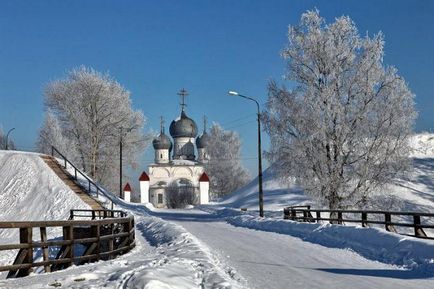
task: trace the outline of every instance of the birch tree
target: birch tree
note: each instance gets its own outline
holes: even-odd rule
[[[249,179],[249,175],[247,171],[241,164],[241,142],[238,134],[232,131],[226,131],[219,125],[214,123],[211,128],[209,134],[209,139],[207,149],[209,160],[205,168],[207,174],[210,178],[210,190],[215,196],[220,197],[224,195],[235,191],[247,183]]]
[[[271,148],[267,155],[284,178],[292,176],[298,180],[308,194],[318,199],[320,203],[332,209],[352,207],[363,207],[367,202],[371,193],[389,182],[398,174],[407,168],[409,148],[408,140],[416,114],[414,108],[414,97],[403,78],[398,75],[396,68],[383,64],[384,42],[383,35],[379,33],[373,36],[360,37],[355,25],[349,17],[343,16],[327,25],[317,11],[308,11],[302,15],[300,24],[289,27],[288,45],[281,54],[287,62],[287,72],[284,77],[290,82],[291,89],[278,86],[275,82],[271,82],[268,89],[269,97],[264,116],[265,128],[271,138]]]
[[[39,139],[41,140],[40,147],[47,147],[47,141],[51,142],[56,140],[55,136],[60,136],[67,139],[69,146],[65,148],[66,154],[74,157],[85,172],[93,178],[112,190],[116,189],[118,185],[119,163],[119,148],[120,136],[123,135],[123,159],[125,164],[134,164],[138,156],[143,150],[149,138],[143,131],[145,120],[143,112],[133,110],[129,92],[110,76],[96,71],[91,68],[81,67],[71,70],[64,79],[57,80],[48,84],[45,90],[45,105],[47,112],[47,120],[41,130]],[[50,135],[54,137],[45,139],[44,135]],[[60,128],[61,132],[57,132]]]

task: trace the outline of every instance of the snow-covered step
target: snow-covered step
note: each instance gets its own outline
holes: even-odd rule
[[[103,210],[104,208],[101,203],[96,200],[89,195],[82,187],[78,185],[71,175],[58,163],[56,159],[51,156],[45,155],[41,155],[41,157],[44,161],[61,180],[78,196],[87,204],[94,210]]]

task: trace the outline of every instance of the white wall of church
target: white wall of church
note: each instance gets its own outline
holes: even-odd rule
[[[181,165],[167,164],[151,165],[149,168],[150,185],[149,192],[150,196],[149,198],[151,203],[156,207],[165,207],[164,187],[169,185],[172,182],[181,179],[185,179],[191,182],[194,187],[196,188],[198,196],[197,196],[201,203],[205,200],[205,196],[200,196],[200,188],[199,177],[204,173],[204,168],[201,164],[191,162],[193,165]],[[158,194],[162,195],[159,200]],[[159,203],[160,200],[164,203]]]
[[[174,145],[173,158],[175,158],[179,155],[181,155],[192,156],[194,159],[195,152],[195,148],[194,143],[195,139],[194,138],[184,137],[179,137],[175,139],[174,140]]]

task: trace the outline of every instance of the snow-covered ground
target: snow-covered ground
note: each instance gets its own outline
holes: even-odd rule
[[[0,151],[0,221],[47,220],[66,220],[69,216],[70,209],[90,209],[90,207],[86,204],[66,185],[58,177],[41,158],[39,154],[8,151]],[[19,229],[0,229],[0,242],[4,244],[7,243],[19,243]],[[11,262],[15,257],[17,250],[12,251],[0,251],[0,264],[4,265]],[[61,228],[47,229],[48,238],[54,238],[61,235]],[[35,230],[34,235],[34,239],[40,241],[39,231]]]
[[[0,280],[0,288],[52,288],[58,286],[65,288],[187,288],[242,288],[243,279],[230,268],[222,265],[206,245],[180,226],[149,215],[149,210],[142,205],[128,204],[116,198],[109,192],[105,192],[106,196],[100,195],[100,200],[107,204],[109,198],[115,199],[115,209],[123,209],[135,215],[137,246],[130,252],[114,260],[72,267],[65,270],[48,274],[34,274],[25,278]],[[67,219],[71,208],[90,208],[66,186],[44,162],[38,154],[0,151],[0,209],[1,221],[12,220],[44,220]],[[0,229],[0,243],[18,243],[18,230]],[[1,264],[11,263],[15,257],[16,252],[5,251],[0,253]],[[49,239],[55,238],[61,235],[60,231],[49,231]],[[39,236],[35,230],[33,239],[38,242]]]
[[[135,215],[137,246],[133,251],[114,260],[70,268],[66,270],[47,274],[38,274],[14,280],[0,280],[0,288],[53,288],[55,284],[70,288],[283,288],[291,287],[306,288],[431,288],[434,281],[434,241],[406,237],[374,228],[364,228],[353,226],[338,226],[326,224],[302,224],[282,219],[282,208],[289,205],[315,203],[303,194],[303,190],[294,185],[282,185],[274,175],[271,168],[264,173],[264,194],[266,218],[257,218],[257,189],[256,180],[218,203],[187,210],[166,210],[126,203],[107,192],[101,200],[114,199],[116,208],[125,210]],[[433,212],[434,206],[434,136],[429,134],[419,134],[412,139],[413,146],[414,170],[378,194],[378,199],[383,205],[383,209],[401,209]],[[4,180],[2,173],[4,155],[0,155],[0,185]],[[9,182],[25,182],[26,176],[25,172],[15,180],[11,177]],[[49,208],[40,207],[41,214]],[[247,212],[242,212],[239,208],[247,208]],[[7,172],[11,176],[18,172]],[[5,198],[12,198],[10,192]],[[50,182],[44,179],[38,182]],[[4,184],[0,191],[8,186]]]

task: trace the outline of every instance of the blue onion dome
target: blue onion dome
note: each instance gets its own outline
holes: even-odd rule
[[[195,122],[190,118],[186,115],[184,111],[182,111],[180,117],[172,122],[170,126],[170,134],[173,138],[184,137],[195,138],[197,135],[197,127]]]
[[[206,148],[208,146],[210,139],[209,135],[205,132],[203,134],[196,139],[196,145],[198,149]]]
[[[169,137],[162,132],[158,137],[153,140],[153,145],[154,149],[167,149],[171,150],[172,148],[172,143]]]

